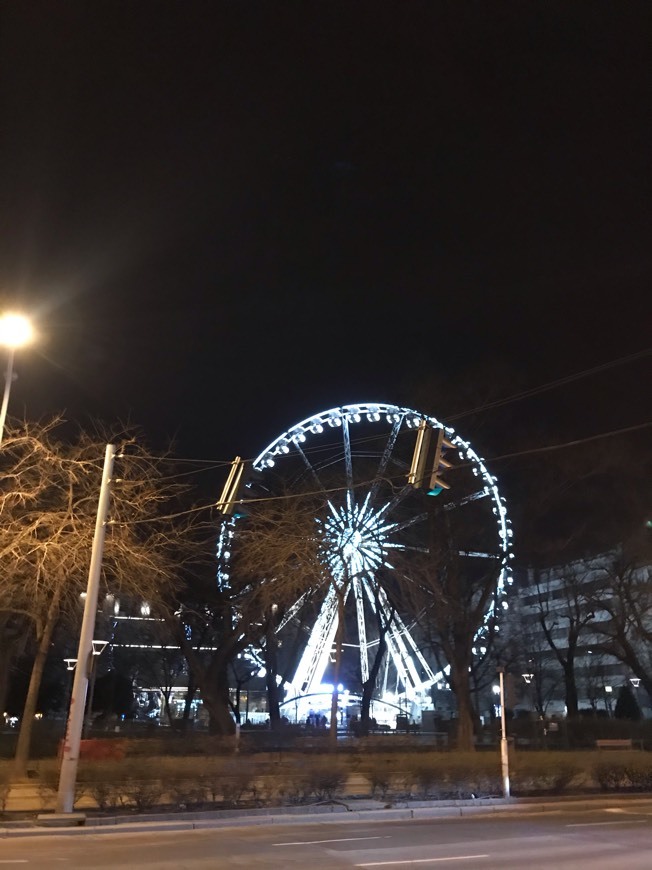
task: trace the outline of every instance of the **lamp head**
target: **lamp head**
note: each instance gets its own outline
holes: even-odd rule
[[[33,329],[29,320],[25,317],[17,313],[8,312],[0,317],[0,344],[10,348],[16,348],[29,343],[33,337]]]

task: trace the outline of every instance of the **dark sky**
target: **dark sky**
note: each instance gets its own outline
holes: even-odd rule
[[[0,12],[1,161],[0,302],[23,307],[37,319],[40,343],[19,357],[11,411],[31,416],[66,408],[69,415],[131,416],[157,439],[176,434],[180,455],[219,459],[255,453],[291,424],[326,407],[354,401],[406,401],[410,386],[421,381],[472,378],[498,364],[521,386],[532,386],[647,348],[650,343],[652,70],[650,56],[652,13],[648,2],[451,3],[223,2],[9,1]],[[576,436],[650,420],[650,357],[549,396],[545,405],[527,404],[528,416],[558,416],[557,434]]]

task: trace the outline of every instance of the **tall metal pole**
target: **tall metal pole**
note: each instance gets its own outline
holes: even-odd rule
[[[103,473],[89,570],[87,590],[77,657],[77,662],[62,757],[56,809],[57,813],[72,813],[74,805],[75,789],[89,673],[89,668],[92,662],[92,642],[94,633],[102,560],[110,493],[110,483],[116,450],[115,445],[107,444],[106,449]]]
[[[88,693],[88,702],[86,708],[86,713],[84,725],[82,731],[82,738],[88,738],[92,725],[92,712],[97,671],[96,660],[96,656],[92,653],[89,667],[90,671],[90,687]]]
[[[505,700],[504,685],[504,669],[500,667],[499,672],[500,702],[501,710],[501,766],[503,786],[503,797],[510,798],[509,758],[508,749],[508,742],[506,732]]]
[[[13,371],[14,355],[15,351],[14,347],[8,347],[8,353],[7,364],[5,376],[5,383],[2,404],[0,410],[0,444],[2,443],[10,393],[13,376]]]

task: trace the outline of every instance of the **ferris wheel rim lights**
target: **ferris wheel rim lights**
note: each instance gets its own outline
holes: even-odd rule
[[[493,510],[498,528],[498,545],[501,550],[501,570],[497,585],[498,592],[503,594],[505,584],[512,584],[509,562],[513,557],[511,546],[513,534],[505,505],[505,500],[498,490],[496,477],[490,473],[484,461],[464,438],[435,417],[407,407],[380,402],[368,402],[338,406],[312,415],[297,423],[270,443],[253,461],[254,469],[261,470],[275,466],[275,456],[283,456],[290,452],[290,445],[298,447],[307,441],[308,435],[323,434],[325,427],[340,428],[345,421],[349,425],[363,422],[378,423],[384,416],[387,423],[400,424],[403,419],[408,429],[416,429],[424,419],[433,428],[444,430],[447,438],[457,450],[461,458],[471,463],[474,475],[482,477],[487,492],[494,504]]]

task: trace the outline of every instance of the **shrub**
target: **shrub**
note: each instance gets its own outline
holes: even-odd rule
[[[141,767],[132,765],[123,782],[121,800],[124,805],[133,804],[141,812],[152,808],[160,803],[165,789],[164,780],[151,778],[151,770],[149,765]]]
[[[4,813],[8,797],[11,789],[10,774],[10,768],[8,764],[0,764],[0,812]]]
[[[49,808],[56,798],[58,792],[59,782],[59,770],[57,766],[51,766],[49,764],[38,769],[39,782],[38,785],[39,796],[43,810]],[[75,785],[74,804],[86,793],[87,785],[82,779],[78,777]]]
[[[232,803],[237,803],[241,801],[245,794],[251,792],[254,780],[253,771],[249,765],[240,761],[227,761],[224,765],[222,771],[221,787],[222,797],[225,802]]]
[[[403,779],[406,792],[409,794],[414,786],[422,799],[435,795],[439,796],[442,784],[442,766],[432,759],[419,759],[415,758],[409,766]]]
[[[594,775],[602,790],[615,790],[623,788],[627,788],[630,784],[630,780],[628,774],[628,765],[623,762],[606,760],[596,763],[594,770]]]
[[[510,772],[510,778],[513,790],[521,794],[536,792],[547,791],[558,794],[564,791],[582,772],[581,766],[569,758],[551,757],[547,753],[543,755],[533,754],[518,754]]]
[[[308,794],[313,794],[319,800],[330,800],[341,793],[346,782],[348,774],[346,767],[340,762],[326,758],[324,759],[311,759],[303,776],[304,783]]]
[[[85,790],[93,799],[100,810],[114,809],[120,806],[124,782],[124,774],[121,768],[114,765],[94,765],[83,768],[80,772],[80,778],[84,783]]]
[[[310,798],[311,792],[311,787],[307,776],[305,772],[301,773],[293,766],[287,767],[287,766],[276,771],[273,778],[276,799],[281,803],[298,804],[304,803]]]
[[[207,790],[205,782],[201,778],[192,780],[184,779],[177,779],[172,781],[168,786],[168,794],[173,804],[179,808],[184,809],[190,806],[201,804],[206,800]]]
[[[366,765],[364,765],[362,772],[368,781],[371,789],[372,796],[378,796],[382,799],[385,800],[395,784],[396,776],[395,768],[390,759],[381,757],[371,757]]]
[[[632,788],[639,790],[648,791],[652,790],[652,762],[646,758],[641,758],[627,763],[625,769],[626,774]]]

